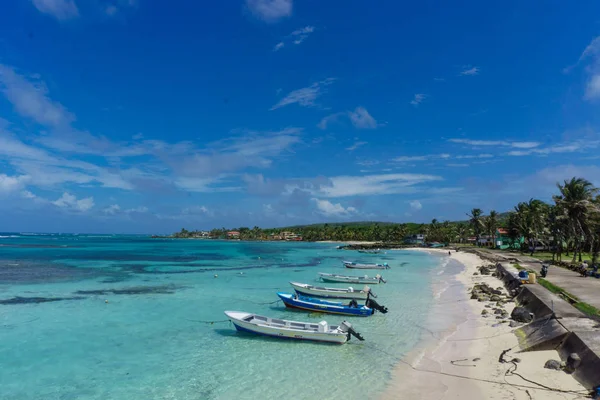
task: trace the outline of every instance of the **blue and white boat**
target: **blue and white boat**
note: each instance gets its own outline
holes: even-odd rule
[[[319,312],[335,314],[358,316],[366,317],[374,314],[376,310],[387,314],[387,308],[379,305],[373,299],[367,299],[365,305],[359,305],[356,300],[352,300],[348,303],[336,302],[330,301],[294,294],[278,292],[277,294],[284,303],[286,307],[313,312]]]
[[[367,285],[361,290],[356,290],[352,287],[344,288],[321,287],[297,282],[290,282],[291,285],[298,294],[310,297],[342,299],[348,299],[365,300],[369,297],[378,297],[373,293]]]
[[[340,325],[329,325],[326,321],[322,321],[317,324],[284,320],[238,311],[225,311],[226,315],[238,331],[284,339],[303,340],[342,344],[350,340],[351,335],[362,341],[363,337],[357,332],[353,330],[352,325],[344,320]]]
[[[373,284],[386,283],[382,276],[378,274],[372,278],[367,275],[361,276],[351,276],[319,272],[319,276],[322,281],[327,282],[341,283],[362,284]]]

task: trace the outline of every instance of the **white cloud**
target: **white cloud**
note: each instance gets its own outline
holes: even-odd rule
[[[280,42],[276,44],[273,49],[274,52],[279,50],[285,46],[284,42]]]
[[[567,143],[558,144],[550,147],[512,151],[508,152],[507,155],[512,156],[525,156],[534,154],[543,155],[562,153],[573,153],[598,148],[600,145],[600,140],[593,140],[590,139],[586,140],[574,140]]]
[[[479,67],[475,67],[465,66],[461,72],[460,71],[460,75],[467,76],[471,76],[478,75],[480,71],[480,69]]]
[[[358,213],[355,207],[347,207],[345,208],[339,203],[334,204],[327,200],[323,200],[316,198],[310,199],[315,202],[318,210],[322,215],[329,216],[342,217]]]
[[[25,190],[21,192],[21,196],[24,198],[30,199],[34,199],[38,197],[37,196],[31,192],[26,190]]]
[[[257,17],[267,22],[274,22],[282,18],[291,16],[292,12],[292,0],[246,0],[246,4],[250,11]]]
[[[397,162],[406,162],[425,161],[433,159],[446,159],[451,158],[451,155],[446,153],[441,153],[443,154],[436,154],[416,156],[400,156],[393,159],[392,160],[392,161]]]
[[[62,196],[58,200],[51,202],[55,205],[61,208],[77,211],[86,212],[94,206],[94,202],[93,197],[78,199],[73,195],[65,191]]]
[[[317,125],[320,129],[326,129],[331,123],[336,122],[343,117],[347,117],[355,128],[360,129],[374,129],[381,125],[374,119],[364,107],[360,106],[353,111],[341,112],[332,114],[323,118]]]
[[[342,116],[346,115],[346,113],[340,112],[338,112],[325,117],[321,120],[317,126],[321,129],[325,129],[332,123],[336,121]]]
[[[144,213],[148,212],[148,208],[144,206],[139,206],[139,207],[128,209],[124,212],[129,213]]]
[[[590,99],[600,98],[600,74],[596,74],[591,77],[588,82],[586,86],[585,98]]]
[[[423,102],[426,98],[427,96],[426,94],[418,93],[419,94],[415,94],[413,100],[409,103],[415,106],[417,106]]]
[[[483,146],[503,146],[523,149],[527,149],[537,147],[541,144],[537,142],[528,142],[506,141],[477,140],[468,139],[464,139],[455,138],[447,140],[453,143],[464,144],[478,147]]]
[[[311,86],[292,91],[271,108],[270,110],[274,110],[288,105],[296,103],[304,107],[315,106],[315,100],[324,92],[323,88],[333,83],[334,79],[332,78],[328,78],[322,81],[313,83]]]
[[[103,213],[107,215],[114,215],[120,212],[121,210],[120,206],[118,204],[114,204],[107,207],[103,210]]]
[[[203,215],[211,215],[213,214],[207,207],[203,206],[193,206],[182,209],[182,213],[184,215],[196,215],[194,216]]]
[[[0,174],[0,193],[10,193],[19,190],[24,187],[25,183],[29,180],[29,176],[24,175],[18,176],[9,176],[5,174]]]
[[[378,126],[377,122],[368,112],[364,107],[359,106],[353,111],[348,112],[348,115],[352,124],[359,129],[374,129]]]
[[[309,35],[313,32],[315,28],[312,26],[307,26],[305,27],[292,32],[291,36],[294,37],[293,43],[297,45],[301,44],[304,40],[308,38]]]
[[[423,183],[433,182],[442,180],[441,177],[432,175],[403,173],[399,174],[388,174],[357,176],[343,176],[331,177],[328,184],[321,184],[314,193],[326,197],[341,197],[367,195],[376,195],[406,193],[413,193],[418,190],[413,186]]]
[[[596,39],[595,37],[585,49],[581,55],[579,59],[579,63],[580,62],[586,59],[586,58],[593,57],[600,55],[600,36],[596,37]]]
[[[47,95],[48,91],[45,85],[41,82],[26,79],[22,76],[17,74],[13,68],[0,64],[0,90],[13,105],[15,109],[19,114],[33,119],[40,124],[55,127],[68,125],[75,119],[74,115],[69,112],[60,104],[49,99]]]
[[[420,210],[422,209],[422,205],[420,201],[416,200],[414,200],[409,203],[411,208],[411,209],[416,210]]]
[[[40,12],[54,16],[57,19],[61,21],[76,17],[79,15],[78,8],[73,0],[33,0],[33,4]]]
[[[353,151],[362,146],[367,144],[367,142],[361,141],[357,141],[351,146],[347,148],[346,149],[346,150],[351,151]]]
[[[491,158],[495,157],[491,154],[483,153],[482,154],[468,155],[461,155],[454,157],[457,159],[476,159]]]

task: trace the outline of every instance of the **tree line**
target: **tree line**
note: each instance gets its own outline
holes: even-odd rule
[[[595,263],[600,251],[600,202],[599,189],[586,179],[575,177],[557,184],[558,193],[552,197],[552,204],[533,198],[528,201],[518,203],[511,212],[500,214],[493,210],[485,216],[481,208],[474,208],[467,215],[468,219],[461,222],[439,221],[435,219],[428,224],[364,223],[328,224],[269,229],[241,227],[233,230],[238,231],[240,240],[268,240],[287,230],[301,236],[304,241],[368,241],[402,243],[407,236],[415,234],[425,234],[427,242],[454,243],[468,243],[470,238],[475,238],[475,244],[479,244],[482,236],[487,235],[492,243],[496,243],[498,228],[505,228],[510,243],[532,253],[541,247],[553,253],[553,257],[560,261],[563,254],[572,255],[572,261],[581,260],[582,253],[590,252]],[[209,234],[211,238],[227,238],[228,228],[212,229]],[[174,237],[190,237],[199,236],[200,232],[181,230]]]

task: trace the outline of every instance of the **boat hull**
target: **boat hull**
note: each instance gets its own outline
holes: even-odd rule
[[[274,337],[280,339],[312,341],[339,344],[347,343],[348,337],[347,333],[341,332],[311,332],[284,328],[280,328],[264,325],[260,325],[235,318],[226,313],[237,330],[243,332],[264,336]]]
[[[326,282],[339,283],[362,284],[380,284],[380,278],[371,277],[367,278],[361,277],[352,277],[338,276],[330,274],[320,274],[319,276],[322,281]]]
[[[292,282],[290,282],[295,291],[299,294],[304,295],[310,297],[327,298],[338,299],[347,299],[366,300],[369,295],[369,293],[365,291],[355,291],[351,292],[342,290],[336,291],[326,290],[326,288],[308,287],[300,286]]]
[[[373,315],[374,311],[373,309],[364,306],[356,307],[349,307],[339,303],[320,301],[317,299],[313,299],[300,296],[295,299],[293,295],[282,293],[278,293],[278,295],[284,303],[286,307],[312,312],[319,312],[333,314],[357,316],[367,317]]]
[[[343,262],[343,263],[346,268],[353,269],[389,269],[390,267],[386,265],[378,264],[360,264],[349,262]]]

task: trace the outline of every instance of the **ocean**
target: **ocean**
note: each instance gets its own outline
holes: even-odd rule
[[[0,398],[4,400],[43,399],[227,399],[334,398],[353,399],[376,398],[385,388],[395,364],[427,335],[428,311],[435,298],[450,287],[449,272],[457,273],[457,267],[448,268],[448,259],[422,252],[394,251],[373,255],[336,249],[336,244],[325,243],[152,239],[146,236],[112,235],[73,235],[0,233]],[[290,280],[315,284],[318,271],[356,275],[381,273],[389,283],[371,286],[379,303],[388,307],[389,314],[376,314],[368,318],[328,315],[287,310],[275,295],[277,291],[291,292]],[[337,324],[346,318],[365,338],[364,343],[353,339],[344,345],[286,341],[237,333],[222,312],[226,310],[246,311],[286,319]],[[392,269],[383,271],[350,271],[343,267],[342,260],[387,262]]]

